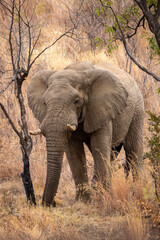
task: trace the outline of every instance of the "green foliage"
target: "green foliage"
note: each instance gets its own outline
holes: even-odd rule
[[[115,31],[112,27],[108,26],[106,28],[106,32],[110,38],[112,35],[113,33],[114,35]]]
[[[152,133],[151,138],[147,138],[150,149],[150,153],[149,151],[146,155],[150,160],[153,165],[156,165],[160,163],[160,115],[158,116],[155,114],[149,111],[146,113],[148,113],[150,118],[149,117],[150,124],[149,131]]]
[[[110,15],[110,25],[107,25],[106,23],[106,35],[107,33],[106,39],[106,43],[105,45],[109,53],[112,53],[114,49],[117,49],[118,47],[115,40],[117,39],[117,35],[115,31],[114,29],[116,29],[118,30],[118,25],[115,18],[115,17],[111,10],[110,12],[110,6],[111,8],[114,2],[114,1],[103,0],[103,2],[107,8],[102,7],[98,7],[96,10],[96,13],[98,17],[101,15],[103,15],[104,12],[107,13],[106,16]],[[128,26],[130,19],[136,18],[136,19],[140,18],[139,8],[138,5],[133,5],[129,7],[124,9],[118,16],[117,14],[117,18],[120,25],[123,30],[124,34],[127,35],[130,30]],[[99,39],[101,38],[96,38],[95,40],[97,48],[102,48],[102,41]]]
[[[115,43],[113,43],[111,39],[108,39],[107,42],[107,48],[109,53],[110,53],[114,52],[112,51],[118,49],[118,45]]]
[[[100,38],[95,38],[95,40],[94,40],[97,48],[99,48],[101,50],[103,48],[104,44],[103,40]]]
[[[98,16],[99,16],[106,10],[104,8],[100,7],[99,6],[96,10],[97,17]]]
[[[150,124],[149,130],[151,133],[151,137],[149,138],[147,138],[149,147],[150,147],[150,151],[146,153],[146,157],[150,158],[149,159],[153,170],[152,171],[152,176],[154,180],[155,184],[155,192],[158,200],[160,203],[160,115],[157,116],[157,115],[149,111],[148,111]]]
[[[142,12],[139,7],[137,3],[136,6],[134,3],[129,6],[130,7],[122,8],[122,11],[118,14],[116,14],[116,15],[118,22],[118,24],[113,13],[111,10],[111,6],[114,10],[114,1],[104,0],[102,1],[106,7],[98,7],[96,10],[97,15],[99,16],[105,13],[107,17],[110,16],[110,19],[109,24],[111,25],[106,25],[107,43],[107,47],[110,53],[114,48],[115,50],[114,43],[116,39],[117,39],[118,35],[117,33],[120,32],[119,28],[119,24],[122,30],[125,37],[126,37],[130,36],[135,33],[135,29],[137,25],[142,17]],[[153,58],[157,56],[159,57],[160,55],[160,50],[154,35],[150,36],[150,32],[149,34],[147,30],[146,32],[144,27],[144,32],[143,37],[145,37],[148,41],[149,46],[150,50],[150,59],[153,60]],[[148,8],[149,6],[151,11],[153,15],[157,10],[157,0],[146,0]],[[113,27],[118,30],[116,32],[113,29]],[[144,22],[141,22],[141,27],[143,23],[144,25]],[[147,20],[145,23],[146,24]]]
[[[152,6],[157,7],[157,5],[158,1],[156,0],[146,0],[148,6],[154,5]]]
[[[98,38],[98,37],[94,39],[97,48],[100,50],[105,46],[110,54],[111,53],[114,52],[112,51],[118,48],[118,45],[114,42],[113,41],[111,37],[114,32],[115,32],[113,28],[109,26],[106,27],[106,32],[109,37],[107,38],[105,43],[105,45],[103,40],[102,38]]]
[[[140,17],[139,7],[137,6],[131,6],[127,8],[122,11],[122,12],[118,17],[119,23],[122,24],[128,23],[128,22],[131,18],[137,16],[135,17]]]

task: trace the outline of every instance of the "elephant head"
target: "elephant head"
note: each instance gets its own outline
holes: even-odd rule
[[[40,71],[32,78],[28,88],[28,103],[33,112],[35,117],[39,120],[41,133],[46,137],[47,157],[47,172],[46,183],[43,196],[43,204],[50,205],[52,202],[57,190],[61,171],[63,154],[65,150],[65,147],[69,139],[74,132],[78,130],[79,124],[83,125],[83,130],[87,133],[91,133],[101,128],[110,121],[118,114],[119,114],[126,105],[127,92],[117,77],[116,77],[111,73],[105,70],[99,69],[87,63],[83,63],[79,64],[74,64],[70,65],[65,69],[57,72],[53,71]]]

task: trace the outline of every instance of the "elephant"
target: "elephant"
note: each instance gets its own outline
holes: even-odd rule
[[[139,175],[143,164],[143,137],[144,115],[144,102],[139,88],[131,75],[118,68],[105,63],[94,65],[87,62],[81,62],[79,63],[72,63],[62,70],[57,71],[51,70],[44,70],[40,71],[33,76],[29,84],[27,93],[29,106],[32,110],[34,115],[40,122],[40,126],[38,130],[31,132],[31,134],[38,134],[42,133],[46,138],[47,158],[47,167],[46,182],[42,200],[42,204],[46,206],[53,205],[55,196],[57,192],[61,172],[63,156],[65,151],[69,163],[75,184],[76,190],[76,199],[86,202],[90,200],[91,190],[87,172],[84,144],[87,146],[93,157],[94,169],[92,184],[94,188],[99,182],[107,190],[111,189],[112,171],[111,172],[110,162],[114,156],[113,151],[119,153],[122,147],[124,148],[126,157],[126,162],[124,166],[127,176],[131,167],[134,178]]]

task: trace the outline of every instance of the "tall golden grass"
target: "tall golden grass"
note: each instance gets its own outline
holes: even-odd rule
[[[75,188],[70,169],[65,157],[64,156],[63,167],[60,182],[56,199],[57,204],[57,208],[42,208],[41,201],[46,175],[46,157],[45,138],[37,136],[33,138],[33,149],[30,158],[31,172],[37,203],[36,207],[28,205],[26,201],[20,175],[22,171],[23,165],[21,161],[21,152],[18,138],[9,125],[2,112],[0,112],[0,132],[1,136],[0,141],[0,239],[4,240],[17,239],[53,239],[58,240],[62,239],[67,240],[71,239],[80,240],[88,239],[97,240],[105,239],[114,240],[140,240],[151,239],[152,230],[153,226],[158,237],[157,227],[160,221],[158,219],[158,207],[155,202],[154,187],[147,160],[142,175],[142,180],[136,183],[133,181],[131,176],[126,180],[122,169],[117,168],[113,168],[113,190],[112,194],[105,191],[101,186],[98,192],[92,192],[92,202],[89,204],[84,204],[80,202],[75,203]],[[27,86],[32,75],[37,71],[41,69],[61,69],[72,62],[79,61],[88,61],[92,63],[108,62],[121,68],[128,70],[126,63],[127,57],[121,43],[118,50],[111,55],[104,50],[92,52],[90,51],[79,51],[76,46],[73,40],[64,38],[58,44],[48,50],[38,60],[31,71],[30,75],[24,84],[23,90],[27,115],[28,126],[30,130],[37,128],[38,124],[27,104]],[[149,109],[158,113],[160,110],[160,101],[156,93],[157,83],[149,76],[144,86],[144,79],[147,75],[141,72],[135,65],[132,64],[131,73],[135,78],[144,96],[146,110]],[[19,107],[14,95],[14,90],[11,86],[1,98],[11,116],[18,128],[17,119],[19,112]],[[62,28],[58,25],[54,25],[48,24],[45,29],[41,46],[46,46],[45,38],[51,41],[62,33]],[[146,57],[147,53],[143,40],[138,49],[140,50],[138,56],[142,63],[146,65]],[[87,153],[88,171],[91,180],[93,170],[93,163],[92,158],[86,149]],[[144,140],[146,135],[148,135],[148,123],[146,114]],[[151,64],[152,70],[160,74],[160,70]],[[145,152],[147,149],[147,142],[145,142]],[[6,79],[1,86],[5,86]],[[124,158],[121,154],[119,158]]]

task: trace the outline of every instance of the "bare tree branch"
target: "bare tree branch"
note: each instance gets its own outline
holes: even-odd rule
[[[6,1],[0,0],[0,4],[7,10],[12,14],[12,10],[9,9],[9,7],[11,7],[8,3],[5,2]],[[7,5],[9,5],[9,7]],[[4,2],[4,3],[3,3]],[[5,4],[4,3],[5,3]],[[5,5],[6,4],[6,5]]]
[[[9,40],[10,47],[11,57],[13,69],[14,74],[15,72],[15,66],[13,52],[12,39],[12,35],[14,20],[14,12],[15,4],[15,0],[13,0],[12,7],[12,13],[11,11],[12,15],[11,23],[10,27]]]
[[[127,37],[128,39],[134,37],[132,36],[136,35],[137,31],[140,26],[140,25],[143,20],[143,25],[142,25],[144,28],[144,23],[145,19],[143,15],[137,24],[135,28],[132,28],[128,25],[129,28],[135,31],[133,32],[135,33],[130,34],[132,35],[127,35]]]
[[[58,42],[62,37],[67,36],[67,34],[72,33],[73,28],[71,28],[71,29],[67,31],[61,35],[51,44],[42,50],[34,59],[30,64],[29,69],[30,69],[35,62],[46,50],[50,48]]]
[[[146,20],[144,13],[143,15],[138,22],[135,28],[130,27],[127,23],[127,26],[128,28],[134,30],[133,34],[129,35],[127,35],[127,37],[128,39],[133,37],[137,32],[138,28],[142,26],[144,28],[146,28],[144,26],[145,22],[145,18]],[[149,7],[149,9],[151,9],[153,5],[152,3]],[[143,22],[143,24],[141,25],[140,26],[141,22]]]
[[[29,43],[29,51],[28,64],[28,68],[27,69],[29,72],[31,59],[32,56],[37,43],[41,35],[41,28],[38,35],[33,45],[32,50],[31,47],[32,43],[31,42],[31,37],[30,26],[28,26],[29,38],[30,38]]]
[[[26,112],[22,90],[22,85],[24,81],[28,75],[31,68],[37,59],[48,49],[57,43],[61,38],[65,36],[69,37],[73,37],[74,33],[74,27],[66,31],[62,34],[52,43],[48,46],[43,49],[36,57],[33,57],[34,52],[41,35],[41,31],[42,30],[38,31],[37,25],[34,21],[35,11],[37,5],[37,1],[32,7],[32,11],[28,14],[29,9],[28,0],[10,0],[11,7],[4,1],[0,0],[0,5],[5,9],[8,14],[5,18],[10,21],[9,30],[7,26],[6,27],[9,31],[8,37],[10,49],[10,56],[11,60],[13,77],[0,92],[0,95],[5,92],[12,83],[13,81],[15,84],[15,95],[17,99],[19,105],[20,111],[20,117],[17,117],[18,121],[18,125],[21,127],[20,132],[16,127],[11,118],[7,112],[3,104],[0,102],[0,107],[4,113],[10,124],[12,128],[16,133],[20,140],[21,149],[22,153],[22,159],[24,167],[24,171],[21,175],[27,198],[30,202],[36,204],[33,188],[32,181],[30,176],[29,163],[29,158],[32,148],[32,140],[30,136],[28,131],[28,127],[26,117]],[[25,55],[23,52],[25,49]]]
[[[20,15],[21,11],[21,4],[20,0],[19,0],[19,4],[18,15],[18,28],[19,32],[18,30],[19,34],[19,38],[18,47],[19,48],[18,53],[17,68],[20,69],[20,65],[21,53],[21,47],[22,43],[21,32],[21,13]]]
[[[20,132],[18,131],[10,117],[7,112],[3,104],[0,102],[0,106],[5,115],[9,122],[11,126],[14,131],[18,136],[21,140],[22,136]]]
[[[119,22],[117,17],[113,9],[110,5],[103,5],[105,4],[101,1],[103,0],[98,0],[100,1],[102,6],[104,7],[102,8],[109,9],[112,11],[112,12],[114,16],[118,26],[120,32],[120,34],[114,26],[113,28],[118,36],[120,37],[118,38],[122,41],[127,54],[134,63],[143,71],[152,76],[152,77],[158,81],[160,81],[160,78],[157,76],[155,74],[139,64],[135,58],[133,57],[128,48],[125,36]]]
[[[156,40],[159,47],[160,49],[160,24],[159,20],[160,14],[160,1],[158,0],[156,13],[154,14],[153,15],[150,9],[151,8],[147,6],[147,1],[145,0],[134,0],[140,8],[142,11],[148,23],[150,31],[155,35]],[[151,5],[154,6],[154,4]]]
[[[29,67],[31,59],[31,54],[32,56],[31,51],[32,40],[31,37],[31,32],[29,22],[28,23],[28,28],[27,26],[28,30],[29,43],[28,50],[28,60],[27,67],[27,71],[29,71]]]
[[[127,43],[125,39],[123,39],[123,44],[125,48],[127,54],[134,63],[143,71],[150,75],[155,79],[158,81],[160,81],[160,78],[152,72],[147,69],[138,63],[134,57],[133,57],[128,48]]]
[[[8,88],[15,80],[15,75],[7,84],[0,92],[0,95],[4,93]]]

